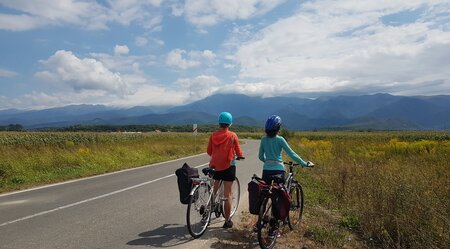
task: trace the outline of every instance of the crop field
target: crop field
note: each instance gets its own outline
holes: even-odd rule
[[[317,165],[314,169],[303,169],[300,179],[304,186],[308,213],[304,220],[305,237],[309,237],[325,248],[341,248],[351,243],[351,236],[347,236],[349,231],[361,238],[367,247],[386,248],[449,248],[450,244],[450,141],[448,132],[390,132],[384,133],[304,132],[292,134],[289,140],[291,147],[306,160],[314,161]]]
[[[196,138],[196,148],[194,137],[191,133],[92,133],[66,132],[62,133],[36,132],[0,132],[0,192],[25,188],[32,186],[109,172],[168,160],[198,153],[203,151],[208,138],[206,135],[199,134]]]

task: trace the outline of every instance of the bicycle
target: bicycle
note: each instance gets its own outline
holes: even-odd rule
[[[262,249],[270,249],[275,245],[279,230],[279,223],[288,224],[289,228],[292,230],[296,229],[300,224],[302,217],[304,205],[304,194],[300,183],[294,179],[294,174],[293,167],[300,165],[292,162],[284,162],[282,163],[289,166],[289,171],[286,179],[282,179],[281,175],[276,175],[271,177],[271,184],[264,186],[261,193],[263,197],[263,200],[261,204],[256,227],[257,229],[257,235],[259,244]],[[291,202],[288,214],[285,220],[279,220],[275,218],[272,208],[272,194],[273,189],[276,185],[287,189]],[[313,163],[308,162],[307,167],[314,167]],[[276,182],[283,182],[280,184]]]
[[[204,168],[202,171],[206,177],[192,178],[194,188],[191,190],[187,210],[186,218],[188,230],[193,238],[198,238],[203,235],[210,223],[212,213],[214,213],[217,219],[221,216],[225,217],[224,208],[226,198],[224,198],[223,182],[221,179],[216,194],[213,189],[214,183],[213,175],[216,171],[212,168]],[[230,215],[230,219],[236,212],[239,204],[240,194],[240,184],[237,176],[232,186],[232,205]]]

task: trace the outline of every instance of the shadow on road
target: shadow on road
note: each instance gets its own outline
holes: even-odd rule
[[[184,244],[192,240],[192,238],[189,234],[185,225],[177,224],[165,224],[160,227],[150,231],[143,232],[138,235],[140,238],[127,242],[127,245],[132,245],[160,247],[162,248],[167,247],[172,247]]]

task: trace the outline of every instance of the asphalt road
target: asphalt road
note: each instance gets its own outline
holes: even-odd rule
[[[211,237],[217,235],[224,220],[214,220],[211,229],[199,239],[193,240],[187,231],[185,215],[187,206],[180,203],[174,171],[185,162],[192,166],[201,168],[207,165],[209,158],[205,153],[195,156],[118,172],[23,191],[0,195],[0,248],[65,248],[178,248],[208,248]],[[246,140],[243,149],[246,160],[238,162],[237,175],[241,183],[241,200],[240,209],[245,209],[247,205],[247,184],[253,173],[261,174],[261,165],[257,158],[259,141]]]

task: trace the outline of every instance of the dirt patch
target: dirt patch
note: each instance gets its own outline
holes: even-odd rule
[[[309,213],[305,214],[299,229],[291,231],[287,225],[282,227],[281,235],[278,239],[274,248],[282,249],[306,249],[315,248],[319,249],[342,248],[352,249],[355,248],[369,248],[358,237],[356,231],[349,230],[341,225],[342,218],[339,212],[327,210],[319,207],[309,209]],[[235,249],[242,248],[255,249],[259,248],[256,233],[253,232],[253,227],[256,222],[256,216],[244,211],[241,212],[239,220],[236,220],[233,228],[224,232],[222,231],[219,239],[211,244],[211,248],[222,249]]]

